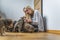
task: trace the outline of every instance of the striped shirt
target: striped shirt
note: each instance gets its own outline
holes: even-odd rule
[[[38,30],[43,31],[44,31],[43,19],[42,18],[41,13],[37,10],[35,10],[33,16],[32,20],[33,24],[37,24],[38,26]]]

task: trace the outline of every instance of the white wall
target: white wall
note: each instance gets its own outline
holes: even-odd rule
[[[2,0],[0,1],[1,3],[1,7],[0,5],[1,11],[2,13],[6,14],[6,17],[9,18],[10,18],[14,20],[18,20],[20,17],[24,16],[23,7],[28,6],[26,5],[30,5],[33,9],[34,7],[34,0]]]
[[[0,12],[1,10],[1,0],[0,1]]]
[[[43,0],[43,16],[46,16],[47,20],[47,29],[50,30],[60,30],[60,0]]]

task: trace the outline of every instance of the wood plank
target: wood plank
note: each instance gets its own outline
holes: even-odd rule
[[[51,33],[58,34],[60,35],[60,30],[47,30],[47,32]]]
[[[6,36],[0,36],[0,40],[60,40],[60,35],[58,35],[47,33],[41,32],[39,33],[6,33]]]

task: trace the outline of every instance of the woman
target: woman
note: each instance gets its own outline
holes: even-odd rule
[[[30,15],[31,19],[26,18],[25,20],[28,20],[25,22],[31,23],[31,25],[32,25],[36,28],[38,28],[38,31],[44,31],[43,20],[41,14],[38,10],[34,10],[29,6],[27,6],[23,8],[24,13]]]

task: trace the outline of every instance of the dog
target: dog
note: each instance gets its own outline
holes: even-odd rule
[[[15,32],[34,32],[34,27],[30,24],[26,22],[24,22],[25,17],[21,17],[21,19],[19,19],[17,23],[16,23],[14,27],[16,28],[14,28]]]
[[[10,28],[13,28],[13,23],[12,23],[12,20],[9,19],[2,19],[2,20],[0,20],[0,33],[2,37],[2,35],[4,35],[6,31],[8,31],[8,30],[10,31],[13,30],[13,29]],[[11,30],[10,30],[11,29]]]
[[[0,32],[1,36],[2,36],[5,30],[5,25],[3,21],[4,20],[0,20]]]

